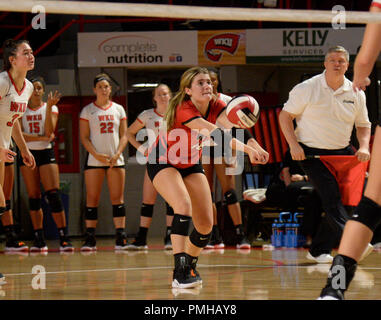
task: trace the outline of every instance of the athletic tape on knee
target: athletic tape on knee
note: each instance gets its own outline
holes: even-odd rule
[[[233,188],[232,190],[228,190],[224,195],[224,199],[225,199],[227,205],[229,205],[237,203],[238,201],[237,195],[235,190]]]
[[[85,212],[85,219],[88,220],[97,220],[98,218],[98,208],[96,207],[86,207]]]
[[[364,196],[363,196],[360,202],[354,211],[352,217],[349,219],[355,221],[362,223],[374,232],[377,227],[381,222],[381,206],[380,206],[372,200]]]
[[[29,209],[33,211],[37,211],[41,209],[41,198],[29,198]]]
[[[46,192],[46,196],[48,200],[50,206],[53,213],[57,213],[62,211],[64,210],[61,197],[59,190],[55,189],[54,189]]]
[[[119,217],[125,217],[125,205],[123,204],[117,204],[119,205],[115,205],[111,206],[113,207],[113,216],[114,218]]]
[[[200,233],[194,228],[189,237],[191,243],[197,247],[202,248],[204,248],[209,242],[212,232],[211,232],[208,234],[204,235]]]
[[[190,223],[191,223],[191,218],[192,217],[183,215],[177,214],[175,212],[174,217],[172,223],[171,234],[175,234],[184,236],[188,236]]]
[[[152,218],[153,215],[154,205],[148,204],[144,204],[143,202],[141,209],[141,216],[149,218]]]
[[[174,211],[172,207],[168,205],[170,204],[166,203],[166,215],[169,216],[174,216]]]
[[[6,200],[6,211],[12,210],[11,209],[11,200]]]

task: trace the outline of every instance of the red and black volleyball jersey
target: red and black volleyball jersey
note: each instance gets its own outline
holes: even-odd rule
[[[168,163],[178,168],[187,168],[198,163],[199,163],[201,157],[203,137],[197,130],[192,130],[186,125],[193,120],[198,118],[202,118],[214,124],[219,116],[226,109],[226,104],[221,100],[214,100],[209,103],[209,107],[204,117],[189,99],[177,107],[174,124],[172,129],[168,132],[161,132],[154,147],[151,151],[155,150],[157,153],[155,158],[159,160],[160,163]]]
[[[381,8],[381,0],[373,0],[371,4],[371,6],[376,6],[380,8]]]

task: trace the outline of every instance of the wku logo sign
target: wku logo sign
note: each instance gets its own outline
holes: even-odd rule
[[[205,49],[204,50],[207,57],[214,62],[218,62],[222,56],[224,51],[229,53],[232,55],[234,54],[238,47],[240,36],[236,34],[226,33],[214,36],[207,41],[205,45]]]

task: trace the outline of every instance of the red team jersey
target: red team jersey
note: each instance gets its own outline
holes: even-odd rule
[[[381,8],[381,0],[373,0],[371,6],[377,6],[377,7]]]
[[[199,163],[202,151],[202,140],[203,140],[198,131],[189,129],[186,124],[197,118],[202,118],[214,124],[219,116],[226,109],[226,104],[221,100],[213,100],[209,103],[209,107],[204,117],[189,99],[177,107],[174,124],[173,128],[168,132],[161,132],[154,146],[151,150],[158,149],[157,147],[163,148],[164,152],[159,152],[159,157],[157,157],[160,163],[169,163],[177,168],[187,168]]]

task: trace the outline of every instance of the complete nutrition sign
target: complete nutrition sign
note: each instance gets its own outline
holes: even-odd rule
[[[362,40],[364,28],[350,28],[344,29],[322,28],[297,28],[293,29],[254,29],[246,30],[246,63],[291,63],[320,62],[324,60],[324,57],[328,49],[333,46],[340,45],[344,47],[348,50],[351,57],[355,56]]]
[[[174,31],[172,32],[119,32],[97,33],[78,33],[78,67],[101,67],[138,66],[142,67],[159,66],[166,66],[197,65],[197,59],[197,31]]]

